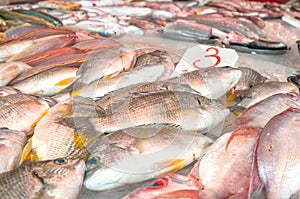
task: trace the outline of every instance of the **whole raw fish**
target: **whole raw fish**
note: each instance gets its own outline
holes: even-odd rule
[[[256,143],[259,136],[260,130],[252,127],[242,126],[230,133],[227,133],[217,139],[208,152],[200,159],[199,170],[198,170],[200,189],[199,194],[199,198],[213,199],[234,197],[235,198],[247,198],[251,174],[252,165]]]
[[[0,86],[5,86],[12,80],[22,73],[26,71],[31,69],[32,67],[26,64],[27,63],[19,62],[7,62],[5,63],[1,63],[0,66]]]
[[[146,94],[140,93],[142,94],[114,103],[117,105],[112,105],[113,108],[110,113],[96,118],[80,117],[76,118],[62,118],[60,122],[62,124],[74,128],[79,132],[88,128],[93,132],[98,132],[98,134],[102,134],[106,132],[110,132],[139,125],[145,125],[155,123],[165,123],[179,125],[185,130],[187,130],[205,133],[222,124],[225,118],[229,114],[229,110],[225,108],[222,104],[218,102],[199,95],[188,92],[170,91],[166,91],[164,92],[157,92]],[[219,131],[214,131],[208,134],[218,135]]]
[[[139,93],[144,93],[144,94],[157,92],[170,91],[182,91],[194,93],[198,93],[188,85],[186,84],[181,84],[169,82],[161,82],[157,81],[159,82],[143,83],[137,84],[125,87],[121,89],[116,90],[107,94],[103,97],[98,99],[96,99],[95,103],[102,108],[107,112],[111,111],[109,110],[114,110],[116,104],[115,103],[122,100],[139,95]]]
[[[58,160],[53,160],[41,162],[27,162],[15,169],[15,170],[0,174],[0,190],[1,198],[6,199],[13,198],[17,199],[30,198],[46,198],[59,199],[63,198],[68,199],[74,199],[78,197],[80,189],[82,185],[84,174],[85,164],[83,160],[76,159],[72,160],[62,159],[56,159]]]
[[[75,67],[62,67],[58,68],[53,68],[40,73],[30,77],[26,79],[12,85],[15,88],[25,93],[30,94],[40,95],[47,96],[51,96],[56,94],[60,92],[67,87],[72,84],[75,79],[77,70],[79,70]]]
[[[257,165],[260,178],[265,187],[266,197],[270,199],[280,198],[283,199],[287,199],[300,190],[300,182],[298,177],[300,174],[299,164],[300,166],[299,155],[299,141],[300,137],[299,130],[299,123],[300,109],[289,109],[274,117],[267,123],[260,136],[256,152]]]
[[[77,53],[75,54],[69,54],[60,56],[55,59],[50,59],[47,61],[42,63],[23,73],[17,77],[17,78],[10,82],[10,85],[14,85],[17,84],[23,80],[33,77],[35,75],[39,75],[44,72],[45,73],[46,72],[47,73],[51,68],[53,71],[57,71],[61,70],[58,68],[65,68],[70,67],[79,68],[79,67],[82,63],[86,61],[88,55],[84,53]]]
[[[208,69],[197,70],[182,74],[180,76],[165,80],[167,82],[171,82],[175,83],[186,84],[203,95],[204,96],[212,99],[216,99],[226,94],[226,92],[232,88],[237,84],[241,77],[242,73],[240,70],[231,68],[206,68]]]
[[[26,141],[26,134],[18,131],[11,130],[7,128],[0,128],[0,156],[1,160],[0,165],[0,173],[6,172],[14,169],[18,167],[21,159],[22,150],[25,145]]]
[[[80,134],[76,133],[76,129],[67,127],[58,123],[59,119],[63,117],[79,116],[94,117],[98,116],[103,113],[101,109],[95,106],[93,100],[85,98],[79,97],[71,98],[64,101],[60,102],[51,108],[47,113],[37,124],[34,130],[34,134],[23,152],[22,162],[25,158],[33,161],[46,160],[60,158],[68,156],[73,153],[77,150],[82,148],[85,144],[89,142],[95,134],[90,133],[88,134]]]
[[[2,106],[1,105],[0,116],[0,127],[6,127],[12,130],[15,130],[20,131],[25,133],[29,133],[36,124],[41,117],[45,114],[50,107],[47,101],[46,101],[42,99],[28,99],[30,100],[21,101],[13,103],[9,103]]]
[[[64,34],[62,35],[55,35],[44,37],[40,39],[39,38],[39,43],[35,43],[30,46],[26,48],[26,50],[19,53],[10,58],[8,61],[12,61],[19,60],[19,59],[34,55],[35,54],[41,53],[46,51],[69,46],[73,45],[75,42],[76,36],[73,34]]]
[[[182,198],[197,199],[199,194],[199,185],[198,181],[195,177],[191,175],[185,176],[177,174],[171,173],[166,175],[161,178],[157,179],[145,186],[141,188],[139,188],[133,191],[126,195],[123,199],[134,199],[145,198],[149,199],[166,198]]]
[[[194,160],[201,156],[204,151],[210,144],[212,140],[200,134],[192,134],[177,127],[165,125],[155,125],[139,126],[121,130],[108,135],[104,137],[99,137],[87,146],[91,154],[87,161],[87,173],[84,183],[87,188],[92,190],[103,191],[134,183],[143,181],[154,178],[160,175],[175,171],[189,164]]]
[[[262,129],[267,123],[271,118],[289,108],[300,108],[300,99],[299,94],[295,93],[280,93],[271,96],[251,106],[244,110],[238,118],[227,126],[228,127],[236,127],[240,125],[243,125],[257,127]]]
[[[58,48],[54,49],[39,53],[36,53],[32,55],[29,55],[25,57],[17,59],[15,60],[18,61],[23,62],[28,64],[33,67],[41,64],[55,58],[60,57],[65,55],[76,54],[82,52],[78,49],[69,47],[65,47],[61,48]]]
[[[158,65],[149,66],[145,66],[138,68],[133,69],[129,71],[121,73],[117,76],[109,79],[103,79],[97,80],[91,83],[82,89],[79,95],[80,96],[85,97],[89,97],[93,98],[102,97],[108,93],[124,87],[140,83],[147,82],[153,82],[160,79],[162,76],[166,76],[168,72],[168,68],[166,67],[162,64],[158,64]],[[169,76],[172,72],[172,70],[169,70]]]
[[[294,84],[286,82],[280,82],[270,81],[272,82],[267,82],[259,84],[256,85],[251,88],[237,92],[234,93],[232,97],[231,95],[228,99],[229,101],[233,100],[230,98],[237,98],[237,100],[239,100],[238,106],[242,107],[247,108],[271,96],[275,94],[282,93],[287,93],[294,92],[299,94],[299,90],[298,89]]]

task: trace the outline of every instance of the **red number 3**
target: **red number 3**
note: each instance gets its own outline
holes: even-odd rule
[[[218,49],[214,47],[211,47],[206,49],[206,53],[209,53],[209,51],[213,51],[213,54],[208,54],[204,56],[205,58],[214,57],[216,60],[216,62],[211,66],[208,67],[214,67],[218,65],[221,61],[221,57],[218,55],[219,51]],[[198,68],[196,69],[200,69],[204,67],[200,67],[196,64],[202,61],[200,59],[193,62],[193,67]]]

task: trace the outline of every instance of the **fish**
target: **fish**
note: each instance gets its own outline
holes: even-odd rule
[[[142,7],[124,6],[109,6],[105,7],[101,7],[101,10],[109,14],[117,16],[127,16],[139,18],[147,18],[151,16],[152,12],[153,12],[151,8]]]
[[[257,140],[260,134],[260,130],[253,127],[241,126],[231,133],[227,133],[223,135],[215,141],[209,150],[200,160],[198,173],[199,177],[199,183],[200,187],[199,192],[199,198],[213,199],[234,197],[239,198],[247,198],[253,160]]]
[[[68,157],[76,151],[80,150],[89,142],[94,138],[95,134],[77,134],[76,129],[67,127],[58,123],[59,119],[63,117],[87,116],[94,117],[104,114],[104,111],[98,107],[95,106],[93,100],[87,98],[77,97],[69,98],[58,103],[50,109],[44,117],[39,121],[34,129],[34,133],[30,140],[23,151],[22,156],[22,163],[24,160],[37,161],[48,160],[52,159]]]
[[[78,96],[95,98],[104,96],[108,93],[121,88],[139,83],[148,82],[153,82],[160,79],[163,76],[168,76],[168,71],[166,70],[169,70],[169,75],[173,72],[172,68],[170,69],[162,63],[162,64],[153,65],[140,67],[139,68],[135,68],[129,71],[120,73],[118,76],[108,79],[103,79],[97,80],[84,87],[79,94],[80,95]]]
[[[187,40],[198,41],[209,40],[213,38],[212,32],[212,28],[208,26],[196,23],[197,22],[190,21],[178,20],[176,21],[167,23],[162,31],[162,36],[165,37],[173,39]]]
[[[14,10],[14,12],[15,12],[28,15],[39,17],[39,18],[44,19],[44,20],[49,22],[55,26],[61,26],[63,25],[61,21],[58,19],[52,16],[42,12],[40,12],[36,10],[32,10],[18,9],[19,10]]]
[[[6,96],[1,96],[0,99],[0,107],[2,107],[8,105],[12,105],[12,104],[20,102],[25,101],[35,100],[39,98],[37,97],[32,95],[21,93],[12,93],[14,94],[10,94]]]
[[[261,74],[254,70],[250,68],[246,67],[239,67],[238,70],[242,71],[242,75],[238,83],[235,85],[234,90],[239,91],[239,90],[243,90],[251,88],[257,84],[264,83],[267,79],[267,78],[261,75]]]
[[[100,38],[98,39],[91,39],[79,42],[78,42],[72,46],[73,48],[78,49],[82,51],[87,52],[97,49],[101,49],[105,50],[115,48],[121,45],[115,40],[113,39],[104,39]]]
[[[56,59],[49,59],[48,61],[44,62],[21,74],[19,76],[9,83],[9,85],[13,85],[18,83],[35,75],[38,75],[42,73],[42,72],[46,72],[50,70],[50,69],[55,70],[61,70],[58,68],[66,68],[68,67],[79,68],[79,66],[87,60],[88,55],[84,53],[75,53],[77,54],[73,54],[63,55],[59,57],[56,57]]]
[[[21,36],[16,38],[17,40],[21,41],[25,40],[36,39],[50,36],[59,35],[74,35],[75,33],[74,31],[66,28],[58,27],[53,27],[49,28],[45,27],[42,27],[34,29],[32,31],[25,33],[27,34],[22,34]]]
[[[53,27],[54,25],[48,21],[42,18],[35,16],[19,13],[15,11],[11,11],[2,9],[0,9],[0,16],[5,17],[3,18],[13,20],[25,22],[30,24],[42,26],[49,27]]]
[[[300,108],[300,101],[299,94],[295,93],[280,93],[271,96],[251,106],[244,110],[243,111],[234,121],[229,124],[228,124],[227,128],[229,127],[233,128],[242,125],[257,127],[263,129],[265,125],[266,125],[268,121],[278,114],[290,108]]]
[[[183,84],[187,84],[192,88],[197,91],[202,95],[211,99],[216,99],[226,94],[226,92],[235,86],[239,81],[242,75],[242,73],[239,69],[235,69],[226,67],[219,67],[217,68],[210,68],[192,71],[187,73],[181,74],[172,78],[165,80],[166,82],[170,82]]]
[[[13,61],[26,57],[31,56],[36,54],[46,52],[44,51],[52,50],[56,48],[60,48],[70,46],[74,44],[76,39],[75,35],[70,34],[68,35],[56,35],[44,37],[39,40],[39,43],[35,43],[25,49],[25,51],[20,52],[7,60],[9,61]]]
[[[19,75],[24,72],[31,69],[32,67],[25,63],[21,62],[6,62],[0,64],[0,86],[4,86],[8,85],[9,82],[14,79]]]
[[[23,62],[30,65],[30,66],[34,67],[39,65],[52,59],[66,55],[77,54],[81,53],[82,51],[78,49],[71,47],[61,47],[63,48],[58,48],[49,50],[44,52],[38,53],[24,57],[17,59],[16,60],[16,61]]]
[[[0,174],[0,191],[1,197],[6,199],[11,198],[21,199],[24,198],[51,198],[55,199],[62,198],[70,199],[77,198],[83,181],[85,164],[83,160],[77,159],[57,159],[55,160],[46,161],[38,162],[27,162],[23,164],[19,167],[14,170]]]
[[[190,163],[202,155],[207,148],[211,144],[212,140],[205,136],[200,134],[192,134],[188,131],[184,131],[179,127],[161,124],[151,124],[153,125],[138,126],[114,132],[103,137],[99,137],[92,142],[87,147],[91,154],[87,161],[87,170],[84,184],[87,189],[97,191],[103,191],[112,189],[126,185],[151,179],[164,174],[177,171]]]
[[[42,99],[28,99],[30,100],[21,101],[13,103],[8,103],[1,106],[0,115],[0,127],[6,127],[12,130],[15,130],[20,131],[25,133],[29,133],[39,120],[43,117],[50,107],[49,103],[46,101]]]
[[[13,28],[10,29],[5,32],[5,37],[8,41],[9,40],[17,39],[25,35],[38,29],[43,29],[43,27],[39,26],[32,25],[28,26],[29,25],[23,25],[25,26],[20,26]]]
[[[232,101],[231,99],[237,98],[238,103],[237,106],[247,108],[275,94],[280,93],[287,93],[294,92],[299,94],[299,92],[298,88],[294,85],[290,83],[286,82],[281,82],[272,81],[263,83],[255,85],[251,88],[238,92],[236,92],[231,96],[228,97],[227,101]]]
[[[299,141],[299,117],[300,109],[291,108],[273,117],[266,125],[262,131],[258,143],[256,151],[256,160],[259,176],[264,186],[266,197],[271,199],[274,198],[289,198],[300,189],[298,176],[300,172],[298,165],[299,165],[299,161],[298,157],[299,149],[298,145]]]
[[[77,70],[79,70],[75,67],[61,67],[59,68],[53,68],[40,73],[23,80],[12,85],[15,88],[25,93],[30,94],[48,96],[52,96],[60,92],[70,85],[72,84],[75,79]]]
[[[97,118],[80,117],[76,118],[61,118],[60,123],[72,128],[76,128],[79,134],[83,129],[90,128],[91,133],[96,133],[100,135],[104,133],[109,133],[114,131],[139,125],[145,125],[155,123],[167,123],[181,126],[185,130],[198,132],[212,136],[216,135],[220,132],[217,130],[210,132],[213,129],[221,125],[225,118],[229,114],[229,110],[216,100],[212,100],[202,96],[188,92],[170,91],[166,91],[164,92],[156,92],[148,94],[143,94],[126,99],[124,99],[112,106],[113,108],[110,113]]]
[[[196,21],[197,23],[206,25],[220,30],[228,33],[232,31],[235,31],[239,33],[248,38],[252,38],[256,39],[261,38],[256,33],[252,31],[247,27],[236,19],[231,18],[219,17],[210,17],[198,15],[191,15],[189,16],[180,18],[180,19],[191,20]]]
[[[131,199],[146,198],[150,199],[163,198],[187,198],[194,199],[198,198],[199,186],[198,180],[193,176],[191,175],[186,176],[173,173],[171,173],[164,176],[149,183],[145,186],[141,188],[139,188],[129,193],[121,199]]]
[[[95,104],[100,107],[104,109],[107,113],[111,110],[114,110],[116,107],[116,102],[120,101],[124,99],[132,97],[137,96],[143,93],[144,94],[157,92],[170,91],[182,91],[189,92],[197,94],[200,94],[189,86],[190,85],[184,84],[173,83],[171,82],[157,81],[155,82],[141,83],[125,87],[111,92],[102,97],[98,98],[95,99]]]
[[[25,145],[26,141],[27,141],[26,134],[18,131],[7,129],[9,128],[0,128],[0,155],[1,159],[0,166],[0,174],[5,172],[10,171],[18,167],[21,159],[22,150]]]
[[[70,39],[66,36],[57,35],[53,36],[41,38],[29,40],[19,41],[15,40],[9,41],[0,45],[0,59],[1,61],[5,61],[16,55],[17,55],[26,49],[31,48],[29,49],[33,50],[35,46],[37,49],[39,45],[44,44],[47,46],[46,43],[57,39]],[[40,51],[42,49],[44,49],[40,47]],[[72,36],[71,39],[72,41]]]
[[[105,78],[110,78],[119,74],[120,72],[129,70],[133,67],[136,60],[136,57],[145,52],[143,49],[136,49],[132,46],[123,45],[123,46],[116,48],[106,50],[96,54],[90,54],[86,62],[82,64],[77,73],[76,77],[76,81],[74,84],[74,92],[81,89],[84,86],[98,79]],[[73,95],[76,96],[76,94]]]

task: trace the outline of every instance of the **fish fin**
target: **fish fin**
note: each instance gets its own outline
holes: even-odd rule
[[[234,94],[230,94],[229,96],[228,94],[228,98],[227,96],[226,102],[234,102],[236,97],[236,95]]]
[[[27,136],[33,136],[34,132],[34,129],[30,130],[28,133],[27,131]]]
[[[77,89],[70,92],[70,96],[72,97],[77,96],[81,93],[84,88],[83,87],[81,88]]]
[[[20,163],[19,163],[20,165],[24,163],[26,160],[33,161],[39,161],[40,159],[37,155],[32,149],[32,138],[30,138],[24,148],[22,153]]]
[[[177,171],[185,166],[186,166],[186,164],[184,160],[185,159],[174,159],[172,160],[168,160],[162,161],[157,164],[158,168],[167,168],[166,173],[172,173]]]
[[[47,113],[49,109],[48,109],[43,112],[41,114],[37,120],[33,123],[31,124],[30,128],[34,128],[37,124]]]
[[[56,83],[55,86],[65,86],[69,84],[74,81],[75,77],[71,77],[64,79]]]
[[[233,112],[234,115],[238,116],[246,109],[244,107],[237,105],[231,107],[228,109],[232,112]]]

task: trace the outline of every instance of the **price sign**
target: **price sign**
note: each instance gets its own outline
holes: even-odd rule
[[[180,74],[200,69],[204,68],[215,67],[229,66],[234,67],[239,57],[235,50],[231,49],[215,47],[214,46],[202,45],[197,45],[187,50],[180,61],[177,65],[175,71],[175,73]]]

